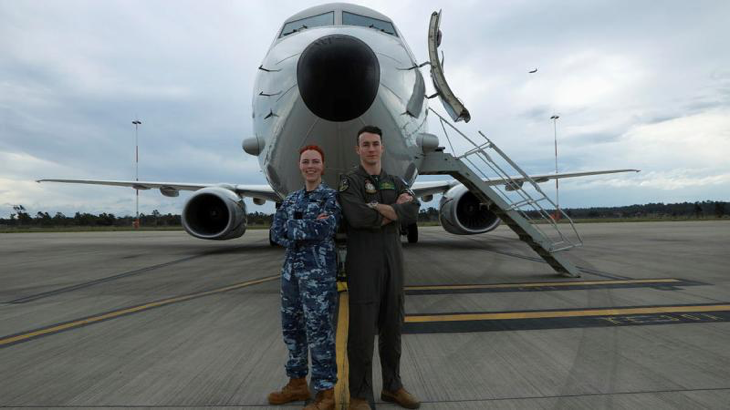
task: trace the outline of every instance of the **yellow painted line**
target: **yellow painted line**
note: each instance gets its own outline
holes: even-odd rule
[[[338,380],[335,387],[335,407],[342,410],[346,410],[349,402],[349,365],[347,357],[347,342],[349,322],[349,297],[347,292],[341,292],[339,296],[340,297],[337,323],[336,346],[336,352],[337,374]]]
[[[722,305],[682,306],[648,307],[644,308],[623,308],[601,309],[592,309],[572,311],[538,311],[516,312],[492,313],[479,313],[413,316],[406,316],[405,323],[445,322],[493,320],[532,319],[574,317],[607,316],[666,313],[692,313],[705,312],[730,311],[730,305],[726,304]]]
[[[677,279],[647,279],[643,280],[610,280],[563,282],[518,283],[502,284],[487,284],[465,285],[438,285],[408,286],[404,290],[457,290],[480,289],[520,288],[541,287],[566,287],[573,286],[631,284],[649,284],[672,283],[681,282]]]
[[[229,291],[254,285],[278,279],[281,275],[277,275],[240,283],[211,290],[162,300],[128,308],[121,309],[106,313],[54,326],[0,339],[0,347],[33,338],[95,323],[106,320],[170,304]]]

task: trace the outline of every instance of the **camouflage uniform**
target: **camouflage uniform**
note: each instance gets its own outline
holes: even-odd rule
[[[342,208],[347,234],[347,252],[346,265],[349,299],[348,359],[350,364],[349,387],[351,397],[367,399],[374,409],[372,382],[372,361],[375,335],[378,335],[379,351],[381,362],[383,389],[394,392],[403,387],[400,376],[401,330],[404,318],[404,272],[400,227],[416,223],[420,204],[404,181],[383,171],[377,176],[372,176],[361,166],[341,178],[339,190],[339,200]],[[382,226],[383,217],[378,211],[367,206],[370,201],[390,205],[398,216],[398,220]],[[396,205],[397,197],[405,192],[414,197],[413,201]]]
[[[322,183],[313,191],[299,190],[289,195],[276,212],[272,228],[272,239],[286,248],[285,262],[282,269],[281,290],[283,339],[290,353],[285,368],[289,378],[302,378],[308,374],[308,347],[312,351],[312,381],[315,389],[319,391],[333,388],[337,380],[335,341],[333,320],[337,296],[336,285],[336,263],[334,235],[340,216],[340,208],[336,199],[336,191]],[[317,220],[318,215],[326,213],[328,218]]]

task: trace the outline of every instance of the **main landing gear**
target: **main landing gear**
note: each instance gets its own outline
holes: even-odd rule
[[[274,247],[279,246],[276,242],[274,242],[273,238],[273,234],[271,229],[269,229],[269,240],[270,246]]]
[[[412,224],[404,228],[402,228],[402,234],[407,236],[408,242],[409,243],[417,243],[418,241],[418,228],[417,224]]]

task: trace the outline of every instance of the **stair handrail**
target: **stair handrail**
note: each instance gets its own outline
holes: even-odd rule
[[[498,189],[494,190],[510,207],[507,211],[517,211],[524,218],[550,242],[549,251],[554,252],[565,250],[582,245],[583,241],[574,224],[573,220],[549,198],[536,182],[513,161],[492,141],[483,132],[477,131],[486,142],[482,144],[478,144],[457,128],[431,107],[427,108],[439,118],[442,128],[449,143],[454,151],[444,124],[460,135],[474,147],[454,158],[467,162],[475,172],[481,175],[482,180],[491,181],[481,168],[472,161],[471,157],[477,155],[495,174],[512,187],[512,191],[523,200],[515,202],[505,193]],[[572,230],[578,241],[572,242],[561,230],[557,223],[556,219],[537,203],[541,200],[545,200],[556,209]],[[559,236],[560,240],[554,240],[532,221],[535,219],[530,216],[528,212],[518,208],[526,205],[531,206],[532,211],[536,211],[542,220],[548,222]],[[492,149],[522,177],[522,182],[518,183],[494,161],[485,150],[487,148]],[[543,197],[536,200],[521,187],[526,181]],[[513,205],[524,201],[524,205],[513,208]],[[564,243],[568,245],[558,246]]]

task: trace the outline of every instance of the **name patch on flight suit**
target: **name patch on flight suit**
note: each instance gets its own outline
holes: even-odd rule
[[[395,190],[395,185],[393,182],[387,181],[382,181],[379,186],[379,189],[382,190]]]

